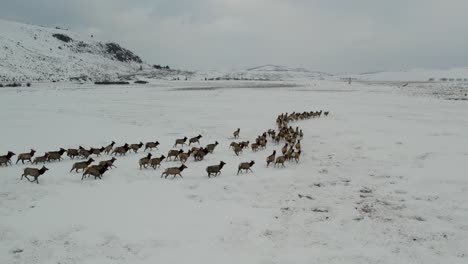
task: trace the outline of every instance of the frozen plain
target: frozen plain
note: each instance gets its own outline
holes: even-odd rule
[[[41,155],[46,151],[82,146],[86,148],[107,145],[113,140],[119,145],[158,140],[162,145],[152,153],[156,156],[167,153],[176,138],[203,135],[202,146],[219,140],[218,148],[202,162],[189,161],[183,179],[160,179],[162,169],[138,170],[138,160],[147,154],[141,151],[116,160],[117,168],[107,172],[101,180],[87,179],[81,182],[81,173],[68,173],[74,161],[67,158],[63,162],[46,164],[50,170],[39,178],[39,185],[19,180],[25,164],[0,168],[0,263],[352,263],[468,263],[468,253],[468,105],[466,101],[452,101],[407,93],[395,88],[376,85],[309,80],[297,86],[282,82],[155,82],[147,86],[105,86],[62,84],[42,84],[27,88],[0,88],[1,156],[10,150],[18,154],[33,148]],[[267,150],[254,153],[248,149],[238,157],[228,148],[234,129],[241,128],[241,140],[254,140],[257,135],[275,126],[275,117],[282,112],[321,110],[331,110],[330,116],[291,123],[304,129],[303,154],[299,163],[286,164],[286,168],[266,168],[265,157],[282,147],[269,143]],[[227,163],[220,177],[208,179],[204,168],[222,160]],[[255,160],[254,173],[236,175],[238,162]],[[177,166],[179,162],[163,162],[162,168]],[[97,160],[110,159],[106,155]]]

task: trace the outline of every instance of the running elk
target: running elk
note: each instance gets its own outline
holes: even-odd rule
[[[158,149],[158,145],[159,145],[161,144],[157,141],[153,142],[148,142],[145,144],[145,148],[144,150],[145,152],[148,148],[151,152],[153,148],[154,148]]]
[[[8,153],[6,155],[0,156],[0,165],[1,167],[4,163],[5,166],[8,166],[9,163],[11,166],[11,159],[15,154],[16,156],[16,154],[10,151],[8,151]]]
[[[213,173],[215,177],[216,177],[221,174],[221,170],[226,163],[222,161],[218,164],[220,165],[215,165],[209,166],[205,169],[208,174],[209,179]]]
[[[62,148],[58,151],[56,151],[48,152],[47,162],[48,160],[48,162],[58,160],[58,161],[62,160],[62,156],[66,151],[66,150]]]
[[[89,150],[84,149],[82,146],[79,146],[79,151],[78,149],[79,155],[80,156],[83,158],[87,158],[91,155],[91,151]]]
[[[187,137],[185,137],[181,139],[176,139],[175,143],[173,147],[177,147],[177,145],[181,145],[183,148],[183,144],[184,146],[187,139]]]
[[[255,161],[251,160],[253,161],[248,162],[244,162],[239,164],[238,169],[237,175],[238,174],[243,170],[247,171],[246,172],[246,173],[250,170],[252,172],[253,172],[251,168],[255,163]]]
[[[99,157],[101,153],[105,151],[105,147],[100,147],[102,148],[92,148],[90,149],[90,153],[96,155],[98,157]]]
[[[183,153],[185,151],[181,150],[183,149],[177,150],[172,149],[174,150],[169,150],[169,152],[168,152],[166,161],[173,160],[172,157],[174,157],[174,161],[176,161],[178,158],[179,154]]]
[[[179,157],[178,157],[181,162],[181,163],[185,163],[190,156],[192,152],[192,150],[190,150],[186,153],[183,153],[185,152],[179,154]]]
[[[22,153],[18,155],[18,160],[17,158],[16,165],[21,159],[22,164],[24,164],[24,161],[27,160],[31,163],[32,163],[32,160],[31,159],[34,155],[36,151],[32,149],[31,150],[29,153]]]
[[[158,158],[154,158],[150,160],[150,166],[154,168],[152,169],[156,169],[159,165],[160,168],[161,162],[161,161],[165,159],[166,157],[164,155],[160,155],[162,156]]]
[[[115,156],[114,158],[113,156],[110,160],[106,160],[102,161],[99,162],[99,166],[103,166],[107,164],[108,166],[108,168],[112,169],[112,167],[118,168],[114,165],[114,163],[116,160]]]
[[[89,177],[90,175],[95,177],[95,181],[97,178],[102,179],[102,175],[106,172],[109,166],[108,165],[108,164],[103,165],[105,166],[96,166],[88,167],[83,174],[81,180],[82,180],[87,176]]]
[[[71,159],[75,159],[74,158],[79,156],[79,150],[77,149],[68,148],[66,152],[67,152],[67,156],[71,158]]]
[[[150,162],[152,155],[151,153],[147,153],[149,154],[145,157],[140,159],[139,162],[140,169],[144,168],[148,168],[147,167],[150,163]]]
[[[218,140],[217,142],[216,140],[214,144],[209,144],[205,147],[210,151],[208,152],[212,153],[214,152],[214,150],[219,143],[218,144]]]
[[[269,164],[275,161],[276,151],[275,149],[271,155],[267,157],[266,162],[267,162],[267,166],[268,168]]]
[[[114,155],[120,154],[121,156],[126,154],[130,148],[128,144],[126,142],[125,145],[117,147],[112,151],[112,154],[116,154]]]
[[[174,167],[168,168],[162,173],[161,178],[164,176],[166,176],[163,178],[167,178],[167,176],[172,175],[174,179],[178,174],[181,178],[183,178],[181,174],[182,171],[188,167],[183,164],[179,167]]]
[[[196,143],[200,144],[200,143],[199,141],[202,136],[203,135],[199,135],[195,137],[189,139],[189,147],[192,143]]]
[[[49,169],[44,166],[40,169],[34,168],[25,168],[23,173],[21,177],[21,181],[22,180],[24,176],[30,183],[35,182],[38,184],[39,184],[38,177],[44,174],[44,173]],[[35,177],[33,178],[35,179],[31,181],[28,177],[29,176]]]
[[[79,169],[82,169],[83,172],[93,161],[94,163],[94,159],[90,158],[89,159],[89,160],[82,162],[78,162],[74,163],[71,170],[70,171],[71,173],[74,169],[77,173]]]
[[[114,145],[115,145],[115,142],[113,141],[107,146],[106,146],[104,151],[107,155],[111,153],[112,150]]]
[[[277,157],[275,162],[275,166],[274,166],[275,168],[278,164],[278,168],[281,163],[282,167],[285,167],[284,163],[286,158],[285,156],[279,156],[281,157]]]
[[[39,156],[34,159],[32,163],[33,164],[44,163],[44,165],[48,158],[49,153],[48,155],[47,151],[44,155],[45,156]]]
[[[233,132],[233,134],[234,138],[238,138],[240,133],[240,128],[237,129],[237,130]]]
[[[130,149],[132,149],[136,154],[140,148],[144,145],[141,141],[140,143],[136,144],[132,144],[130,145]]]

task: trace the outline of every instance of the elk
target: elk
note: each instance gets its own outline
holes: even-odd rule
[[[239,144],[242,149],[247,148],[248,148],[248,147],[250,143],[250,141],[242,141],[240,142],[239,143]]]
[[[259,147],[259,144],[255,143],[252,143],[251,146],[252,151],[254,152],[258,151]]]
[[[113,141],[107,146],[106,146],[104,151],[107,155],[112,151],[113,147],[115,144],[115,142]]]
[[[244,162],[239,164],[238,169],[237,175],[243,170],[247,171],[246,172],[246,173],[250,170],[252,172],[253,172],[251,168],[255,163],[255,161],[251,160],[253,161],[248,162]]]
[[[275,149],[271,155],[267,157],[266,162],[267,162],[267,166],[268,168],[269,164],[275,161],[276,151]]]
[[[296,162],[297,164],[299,161],[299,159],[301,154],[301,150],[297,151],[299,152],[293,152],[290,157],[290,159],[294,159]]]
[[[17,154],[13,153],[15,152],[9,151],[8,152],[6,155],[0,156],[0,165],[1,167],[4,163],[6,167],[9,163],[11,166],[11,158],[15,155]]]
[[[106,163],[108,166],[108,168],[112,169],[112,167],[118,168],[113,164],[116,160],[115,156],[114,158],[113,156],[110,160],[106,160],[102,161],[99,162],[99,166],[104,166]]]
[[[67,156],[71,158],[71,159],[75,159],[74,158],[79,156],[79,150],[77,149],[68,148],[66,152],[67,152]]]
[[[163,178],[167,178],[167,176],[172,175],[174,179],[178,174],[181,178],[183,178],[181,174],[182,171],[188,167],[183,164],[179,167],[174,167],[168,168],[162,173],[161,178],[164,176],[166,176]]]
[[[84,158],[88,158],[91,154],[91,151],[89,150],[84,149],[82,146],[79,146],[79,150],[78,151],[80,156]]]
[[[211,174],[214,174],[214,177],[216,177],[221,174],[221,170],[226,163],[224,161],[220,161],[219,165],[215,165],[209,166],[206,168],[206,171],[208,174],[209,179],[211,176]]]
[[[236,142],[232,142],[229,147],[230,148],[240,147],[239,148],[242,146],[240,144]]]
[[[278,166],[278,168],[281,163],[282,167],[285,167],[284,163],[286,158],[285,156],[279,156],[278,158],[277,156],[275,163],[275,168],[277,164]]]
[[[169,150],[169,152],[168,152],[166,161],[169,161],[169,158],[172,162],[172,157],[174,157],[174,160],[177,160],[179,155],[180,154],[184,152],[182,149],[178,150],[176,150],[172,149],[174,150]]]
[[[48,152],[48,154],[47,161],[49,162],[55,160],[60,160],[58,161],[62,160],[62,157],[61,157],[66,151],[66,150],[62,148],[58,151],[56,151]]]
[[[158,158],[154,158],[150,160],[150,166],[154,168],[152,169],[156,169],[159,165],[160,168],[161,162],[161,161],[165,159],[166,157],[164,155],[160,155],[162,156]]]
[[[195,161],[199,161],[203,160],[205,156],[209,153],[209,150],[206,148],[202,148],[198,150],[194,153],[194,159]]]
[[[121,156],[126,154],[130,148],[128,144],[126,142],[125,145],[117,147],[112,151],[112,154],[116,154],[114,155],[120,154]]]
[[[266,149],[267,141],[267,140],[268,139],[262,138],[259,143],[261,149]]]
[[[142,167],[147,168],[148,164],[149,165],[152,155],[151,153],[148,153],[146,157],[140,159],[139,162],[140,169],[141,171]]]
[[[153,148],[154,148],[158,149],[158,145],[159,145],[161,144],[157,141],[153,142],[148,142],[145,144],[145,148],[144,150],[145,152],[148,148],[151,152]]]
[[[189,139],[189,147],[192,143],[196,143],[200,144],[200,143],[199,141],[202,136],[203,135],[199,135],[195,137]]]
[[[299,139],[298,141],[295,145],[295,148],[300,151],[301,149],[301,144]]]
[[[44,155],[45,156],[39,156],[34,159],[32,163],[33,164],[38,164],[40,162],[45,164],[46,160],[47,161],[49,153],[48,155],[47,151]]]
[[[288,145],[290,144],[287,143],[283,146],[282,151],[283,155],[287,152],[288,148]]]
[[[192,152],[192,150],[190,150],[186,153],[180,153],[178,157],[180,158],[178,159],[182,162],[180,163],[185,163],[190,156]]]
[[[91,148],[90,150],[91,154],[93,154],[99,157],[101,153],[105,151],[105,147],[100,147],[102,148]]]
[[[39,184],[38,177],[44,174],[44,173],[49,169],[44,166],[40,169],[34,168],[25,168],[23,173],[21,177],[21,181],[22,180],[24,176],[28,181],[32,183],[35,182],[38,184]],[[35,177],[33,178],[35,179],[31,181],[28,177],[29,176]]]
[[[132,149],[136,154],[140,148],[144,145],[141,141],[140,143],[136,144],[132,144],[130,145],[130,149]]]
[[[237,130],[233,132],[233,134],[234,138],[238,138],[240,133],[240,128],[237,129]]]
[[[83,174],[81,180],[82,180],[87,176],[91,175],[95,177],[95,181],[97,178],[102,179],[102,175],[106,172],[109,166],[108,165],[108,164],[103,165],[105,166],[96,166],[88,167]]]
[[[218,140],[217,142],[216,140],[214,144],[209,144],[205,147],[210,151],[208,152],[212,153],[214,152],[214,150],[219,143],[218,144]]]
[[[82,162],[78,162],[74,163],[71,170],[70,171],[71,173],[74,169],[77,173],[79,169],[82,169],[83,172],[93,161],[94,163],[94,159],[90,158],[89,159],[89,160]]]
[[[18,155],[18,160],[17,158],[16,165],[21,159],[22,163],[23,165],[24,163],[24,161],[27,160],[31,163],[32,163],[32,160],[31,159],[34,155],[36,151],[32,149],[31,150],[29,153],[22,153]]]
[[[173,147],[177,147],[177,145],[181,145],[183,148],[183,144],[184,146],[187,139],[187,137],[185,137],[181,139],[176,139],[175,143]]]

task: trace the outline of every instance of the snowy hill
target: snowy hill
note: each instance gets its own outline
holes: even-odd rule
[[[86,36],[65,30],[25,24],[0,19],[0,82],[17,81],[62,81],[80,77],[93,80],[114,78],[119,75],[132,73],[140,67],[143,60],[132,52],[114,43],[106,43],[100,42],[91,36]]]
[[[310,72],[310,71],[304,68],[290,68],[286,66],[280,65],[276,65],[268,64],[266,65],[260,66],[247,69],[247,71],[256,71],[258,72],[263,71],[282,72]]]
[[[351,78],[359,80],[370,81],[436,81],[468,81],[468,67],[464,67],[460,68],[454,68],[445,70],[431,69],[415,69],[400,71],[389,71],[373,72],[357,74],[347,74],[336,77],[339,78]]]
[[[327,73],[315,71],[311,71],[307,69],[303,68],[291,68],[286,66],[278,65],[273,65],[270,64],[266,65],[245,69],[247,70],[236,70],[221,72],[223,71],[210,71],[198,72],[197,75],[208,79],[221,80],[261,80],[276,81],[307,80],[319,80],[328,79],[332,77],[333,75]]]

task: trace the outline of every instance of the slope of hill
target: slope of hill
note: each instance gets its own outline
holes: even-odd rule
[[[115,43],[102,43],[90,36],[86,36],[66,30],[24,24],[0,19],[0,82],[15,81],[63,81],[72,78],[78,78],[94,80],[114,78],[119,75],[132,73],[140,67],[143,60],[132,52]]]

